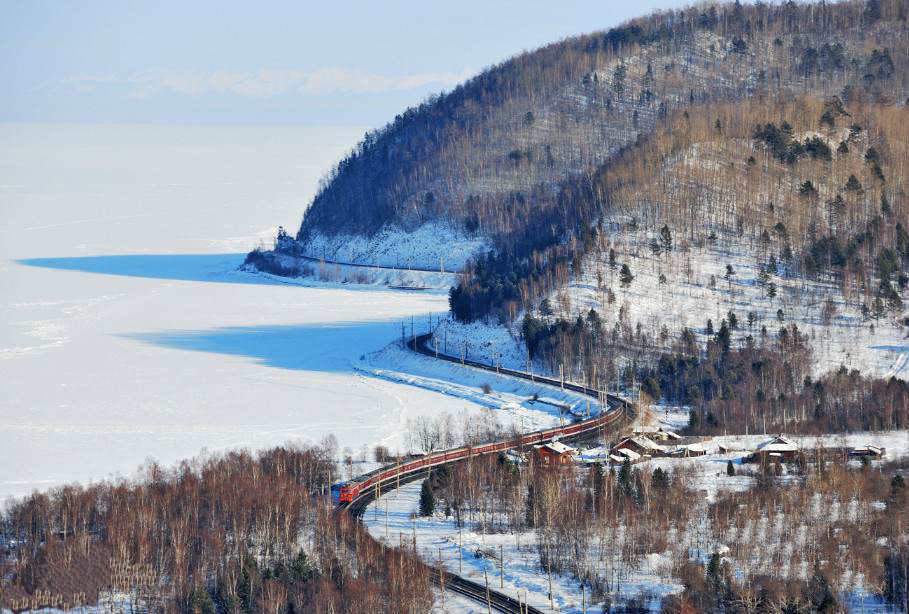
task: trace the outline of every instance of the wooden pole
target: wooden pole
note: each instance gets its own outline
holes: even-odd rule
[[[491,614],[491,602],[487,571],[484,568],[484,577],[486,589],[486,597],[488,614]]]
[[[463,556],[462,558],[463,545],[461,528],[459,526],[459,546],[458,550],[459,556],[459,575],[463,573],[462,564]]]
[[[441,552],[441,548],[439,548],[439,567],[440,583],[442,594],[442,599],[443,611],[445,608],[445,583],[443,569]]]
[[[500,544],[500,588],[504,588],[504,562],[503,549],[503,545]]]

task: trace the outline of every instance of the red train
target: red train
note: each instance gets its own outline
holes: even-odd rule
[[[332,487],[332,498],[337,505],[351,503],[363,493],[368,492],[380,484],[426,468],[476,456],[484,455],[535,444],[545,443],[557,437],[571,437],[596,430],[614,422],[624,415],[625,405],[623,401],[617,408],[594,418],[575,423],[567,426],[529,433],[517,438],[470,447],[464,447],[437,452],[391,467],[383,467],[347,482],[337,484]]]

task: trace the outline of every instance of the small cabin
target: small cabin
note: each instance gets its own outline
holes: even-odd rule
[[[635,427],[633,430],[633,434],[637,436],[643,436],[653,441],[659,441],[663,442],[680,440],[682,438],[676,433],[659,427],[655,429],[652,427]]]
[[[562,464],[568,464],[572,462],[574,457],[577,453],[576,449],[558,441],[554,441],[545,444],[534,446],[535,451],[543,463],[547,465]]]
[[[681,457],[694,457],[703,456],[708,453],[706,446],[702,443],[693,443],[689,444],[681,445],[676,448],[676,454]]]
[[[878,459],[884,456],[885,450],[884,448],[872,445],[867,445],[854,448],[849,452],[849,457],[859,458],[864,457],[874,459]]]
[[[629,450],[634,452],[639,455],[660,456],[665,454],[665,448],[643,435],[637,435],[635,436],[627,437],[623,439],[611,449],[611,453],[616,454],[620,453],[624,450]]]
[[[789,438],[779,435],[758,445],[757,449],[754,454],[760,459],[766,459],[770,461],[790,462],[797,460],[800,452],[798,445]]]

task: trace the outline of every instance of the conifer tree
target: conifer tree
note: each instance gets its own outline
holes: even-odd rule
[[[429,516],[433,514],[435,507],[435,501],[434,494],[431,487],[429,479],[428,478],[423,481],[421,488],[420,501],[420,512],[422,516]]]

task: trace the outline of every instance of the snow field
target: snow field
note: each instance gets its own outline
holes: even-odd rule
[[[6,220],[0,230],[0,392],[0,500],[67,483],[131,476],[150,456],[166,466],[201,453],[236,448],[260,449],[292,442],[317,443],[329,433],[358,458],[364,445],[402,448],[408,419],[445,413],[476,415],[487,405],[367,374],[353,367],[360,356],[400,337],[400,323],[413,314],[445,313],[448,303],[441,292],[409,292],[310,279],[290,280],[238,271],[246,252],[277,231],[270,223],[298,221],[301,201],[308,199],[322,171],[362,133],[362,128],[78,126],[0,125],[0,195]]]

